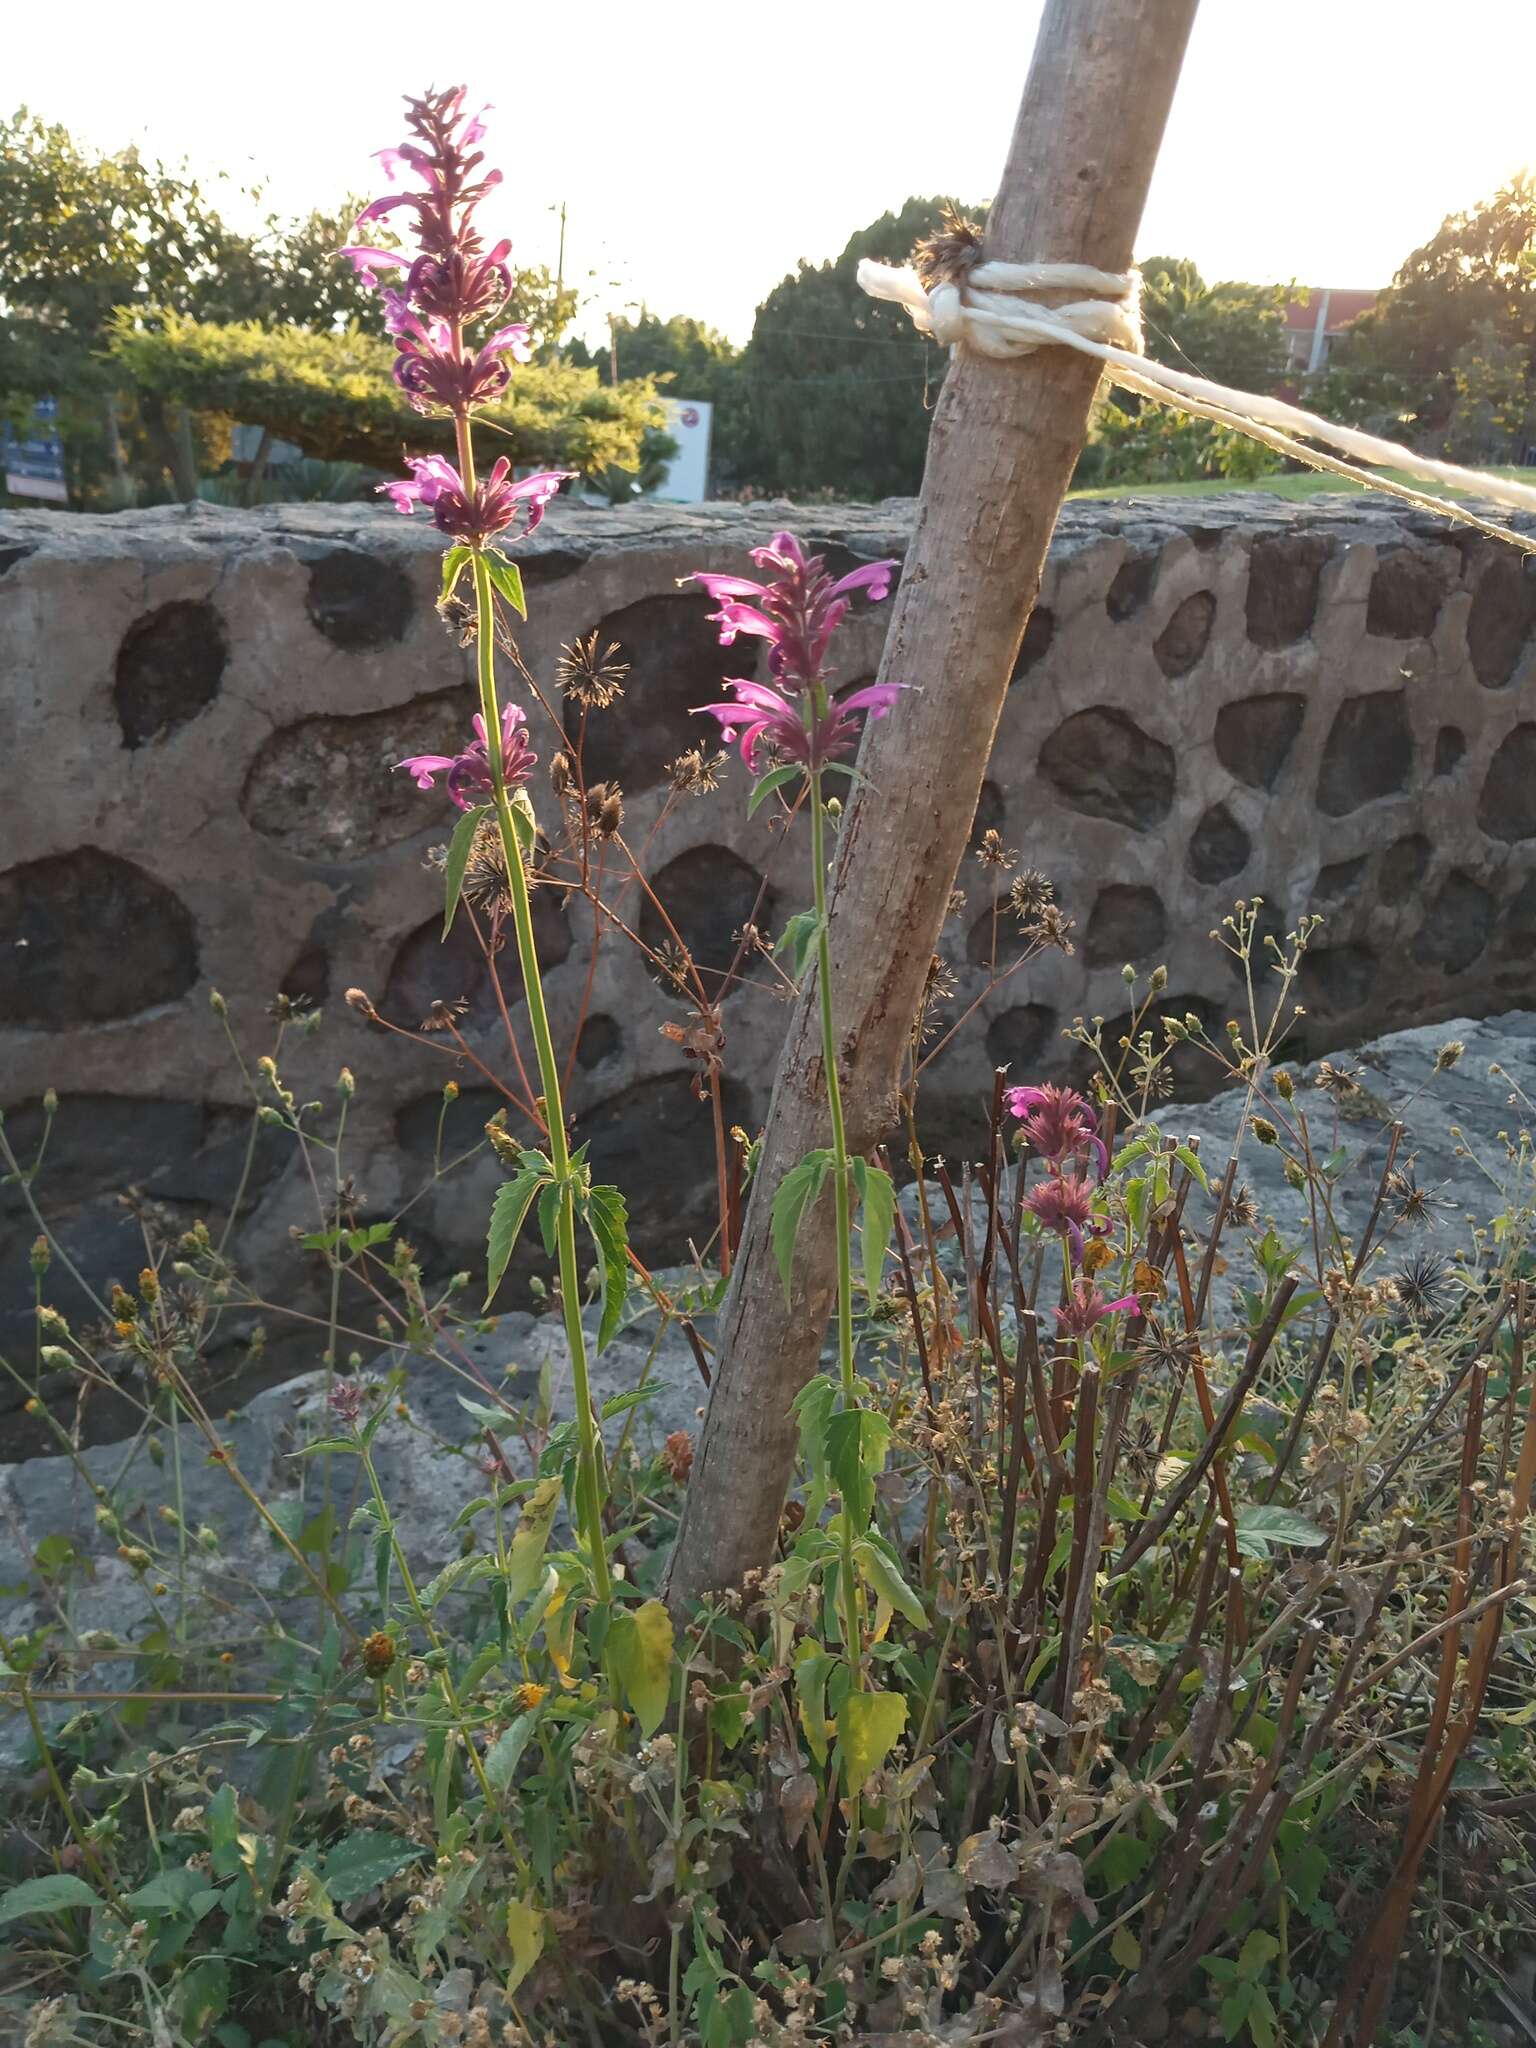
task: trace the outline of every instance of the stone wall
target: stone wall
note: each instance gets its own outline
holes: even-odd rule
[[[413,1025],[436,996],[470,998],[465,1030],[494,1065],[506,1043],[475,953],[435,943],[441,878],[422,863],[453,815],[390,769],[402,753],[448,746],[471,712],[467,662],[433,613],[438,552],[432,533],[375,508],[286,507],[245,514],[201,508],[99,518],[0,513],[0,745],[8,769],[0,829],[0,1106],[20,1152],[34,1144],[46,1087],[63,1098],[39,1192],[92,1281],[138,1269],[138,1226],[119,1196],[134,1187],[174,1218],[229,1201],[248,1128],[239,1077],[206,998],[218,988],[249,1055],[265,1046],[264,1008],[279,989],[325,1007],[325,1025],[284,1060],[302,1096],[326,1094],[344,1062],[358,1077],[344,1164],[380,1216],[431,1179],[443,1080],[463,1086],[443,1136],[450,1157],[499,1099],[461,1064],[364,1024],[339,1001],[352,984]],[[1054,880],[1078,943],[996,988],[931,1076],[938,1130],[962,1140],[996,1062],[1021,1074],[1069,1071],[1071,1017],[1124,1010],[1123,961],[1169,965],[1169,1008],[1222,1019],[1239,989],[1210,933],[1236,897],[1263,893],[1277,931],[1315,907],[1329,919],[1299,991],[1312,1054],[1395,1027],[1536,1000],[1536,582],[1520,557],[1433,517],[1364,499],[1299,506],[1247,496],[1068,507],[1003,713],[977,820]],[[680,575],[745,565],[744,550],[790,517],[840,564],[904,549],[912,507],[556,509],[526,552],[528,665],[549,680],[559,646],[594,627],[632,663],[624,699],[588,727],[587,772],[624,785],[626,827],[676,925],[707,969],[724,969],[745,920],[776,929],[806,897],[804,845],[745,815],[739,766],[715,796],[668,802],[667,763],[703,732],[688,715],[731,665]],[[644,1250],[675,1257],[712,1216],[708,1126],[646,962],[626,945],[601,947],[571,1097],[599,1173],[629,1189]],[[764,1113],[784,1011],[762,970],[725,1000],[728,1114],[748,1125]],[[281,1286],[303,1183],[281,1142],[261,1143],[236,1246],[257,1275]],[[492,1174],[481,1166],[437,1183],[411,1210],[411,1236],[438,1267],[476,1263]],[[16,1187],[0,1188],[0,1349],[30,1355],[29,1215]],[[994,875],[969,862],[945,943],[963,1004],[986,985]],[[552,1010],[563,1040],[580,1009],[590,958],[590,910],[543,911]],[[845,645],[847,680],[874,671],[888,607],[858,614]],[[623,912],[654,937],[661,922],[629,893]],[[906,679],[922,688],[965,687],[958,677]]]

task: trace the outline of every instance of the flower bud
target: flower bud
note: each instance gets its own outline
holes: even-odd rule
[[[46,1236],[39,1235],[32,1244],[29,1257],[31,1270],[35,1277],[40,1278],[47,1273],[51,1260],[51,1250]]]
[[[1251,1119],[1250,1127],[1256,1140],[1267,1146],[1278,1145],[1279,1135],[1276,1126],[1266,1118],[1256,1116]]]
[[[337,1084],[338,1092],[346,1099],[350,1100],[355,1092],[355,1079],[350,1068],[343,1066],[338,1076]]]
[[[460,1086],[456,1081],[450,1080],[444,1086],[442,1091],[443,1099],[446,1103],[451,1103],[459,1098]]]
[[[57,1114],[59,1099],[55,1090],[51,1086],[44,1091],[42,1099],[42,1106],[45,1116],[50,1119]]]
[[[227,1016],[227,1002],[218,989],[210,990],[209,1000],[210,1010],[217,1016],[221,1018]]]
[[[1160,993],[1167,986],[1169,977],[1166,965],[1159,965],[1152,970],[1150,978],[1150,987],[1153,994]]]
[[[1294,1093],[1294,1080],[1288,1071],[1282,1069],[1277,1071],[1274,1076],[1274,1082],[1277,1092],[1285,1102],[1293,1101]]]

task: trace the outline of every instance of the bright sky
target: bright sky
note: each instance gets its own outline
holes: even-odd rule
[[[563,0],[557,5],[423,5],[420,0],[267,0],[255,9],[198,0],[79,0],[68,9],[18,5],[7,20],[0,92],[105,147],[135,141],[149,154],[268,183],[273,204],[288,212],[378,186],[370,151],[400,140],[399,95],[461,77],[496,109],[487,145],[509,188],[497,225],[514,234],[521,260],[555,262],[558,205],[568,206],[567,271],[607,309],[645,300],[657,313],[693,312],[745,340],[757,302],[799,259],[835,255],[853,231],[915,192],[989,198],[1002,162],[1040,11],[1039,0],[977,0],[936,13],[929,0],[828,0],[777,8],[724,0]],[[1381,284],[1447,213],[1491,191],[1536,154],[1536,0],[1203,0],[1147,210],[1140,252],[1192,256],[1207,277],[1365,287]]]

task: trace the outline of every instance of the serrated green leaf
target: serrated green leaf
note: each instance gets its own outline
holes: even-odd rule
[[[797,763],[788,763],[772,770],[761,778],[754,787],[747,806],[747,817],[752,817],[767,797],[790,782],[799,780],[804,772]]]
[[[843,1508],[860,1531],[866,1528],[874,1511],[874,1477],[882,1467],[891,1437],[891,1425],[884,1415],[869,1408],[844,1409],[830,1417],[827,1428],[827,1463],[833,1482],[842,1498]]]
[[[446,940],[451,930],[461,894],[464,876],[477,829],[482,819],[491,814],[491,806],[474,806],[462,814],[450,839],[444,864],[445,886],[445,905],[442,938]]]
[[[882,1763],[905,1728],[908,1701],[898,1693],[852,1691],[844,1701],[837,1718],[839,1749],[844,1769],[846,1791],[856,1795],[867,1780]]]
[[[430,1613],[449,1592],[488,1577],[495,1568],[495,1561],[484,1555],[472,1553],[454,1558],[429,1582],[420,1595],[423,1604]]]
[[[627,1210],[623,1196],[615,1186],[598,1186],[590,1189],[586,1199],[586,1218],[600,1258],[601,1315],[597,1346],[599,1352],[605,1348],[617,1330],[623,1315],[628,1283],[627,1232]]]
[[[794,1677],[798,1716],[809,1747],[817,1764],[825,1765],[829,1746],[829,1726],[826,1708],[826,1684],[837,1660],[829,1653],[815,1648],[806,1641],[795,1659]]]
[[[526,601],[520,569],[517,563],[492,550],[485,557],[486,568],[492,585],[525,621],[527,617]]]
[[[784,1175],[774,1196],[771,1215],[771,1235],[787,1303],[790,1299],[794,1249],[803,1217],[818,1199],[832,1164],[832,1152],[822,1149],[810,1153]]]
[[[853,1173],[861,1204],[862,1253],[866,1293],[872,1303],[878,1293],[894,1222],[895,1192],[891,1176],[882,1169],[859,1159],[853,1162]]]
[[[1255,1505],[1238,1508],[1236,1515],[1236,1536],[1239,1553],[1252,1558],[1263,1559],[1269,1557],[1272,1545],[1306,1548],[1321,1548],[1329,1542],[1328,1532],[1295,1511],[1283,1507]]]
[[[550,1183],[540,1195],[538,1212],[541,1237],[546,1257],[553,1259],[556,1255],[560,1208],[562,1192],[558,1183]]]
[[[440,600],[444,602],[452,596],[464,569],[470,561],[471,549],[461,544],[448,550],[443,560]]]
[[[499,1187],[493,1202],[487,1238],[487,1287],[484,1306],[489,1307],[504,1274],[531,1205],[540,1188],[547,1185],[547,1175],[542,1159],[535,1165],[524,1164],[514,1178]]]
[[[818,915],[813,908],[797,913],[788,920],[774,948],[775,955],[788,949],[790,956],[791,972],[797,980],[802,975],[812,946],[818,937],[820,926]]]
[[[507,1935],[512,1954],[512,1963],[503,1988],[508,1998],[515,1992],[541,1955],[544,1947],[546,1925],[544,1913],[528,1901],[512,1900],[507,1905]]]
[[[51,1913],[77,1907],[92,1907],[100,1903],[97,1893],[79,1877],[66,1873],[57,1873],[26,1880],[10,1887],[0,1899],[0,1925],[35,1914]]]
[[[882,1544],[870,1535],[855,1543],[854,1554],[857,1567],[866,1584],[878,1599],[885,1602],[916,1627],[926,1628],[928,1618],[922,1603]]]
[[[1175,1148],[1174,1157],[1192,1176],[1204,1191],[1209,1191],[1209,1179],[1205,1168],[1198,1154],[1189,1145],[1181,1144]]]
[[[515,1718],[492,1745],[485,1755],[485,1770],[488,1781],[495,1790],[505,1790],[510,1784],[538,1719],[538,1710],[534,1709]]]
[[[319,1874],[326,1889],[337,1901],[345,1901],[388,1881],[424,1853],[420,1847],[395,1834],[380,1830],[362,1830],[347,1836],[327,1853]]]
[[[505,1584],[508,1605],[515,1605],[529,1596],[540,1581],[542,1565],[561,1496],[562,1482],[559,1474],[541,1479],[525,1503],[510,1546]]]
[[[634,1609],[623,1609],[614,1615],[605,1648],[609,1667],[628,1700],[646,1738],[653,1734],[665,1715],[670,1695],[674,1636],[671,1618],[661,1601],[653,1599]]]

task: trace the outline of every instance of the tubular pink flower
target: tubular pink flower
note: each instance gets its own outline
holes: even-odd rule
[[[1005,1092],[1005,1103],[1010,1114],[1022,1122],[1024,1139],[1039,1156],[1057,1167],[1070,1157],[1090,1158],[1096,1162],[1100,1180],[1108,1171],[1108,1152],[1098,1133],[1098,1116],[1089,1102],[1079,1092],[1049,1084],[1015,1087]]]
[[[711,617],[718,626],[721,645],[729,646],[743,633],[769,641],[769,666],[776,682],[786,691],[797,692],[824,682],[828,647],[856,592],[863,591],[872,602],[886,597],[899,564],[891,559],[864,565],[837,580],[830,576],[820,555],[808,555],[796,536],[780,531],[770,542],[750,551],[758,567],[777,572],[771,580],[761,582],[734,574],[701,572],[692,577],[720,607]]]
[[[388,482],[379,488],[402,514],[410,515],[420,505],[430,509],[437,528],[458,542],[478,546],[515,528],[520,535],[532,532],[541,521],[547,504],[574,472],[542,471],[519,481],[511,481],[511,465],[506,457],[499,458],[487,477],[478,481],[473,493],[468,493],[459,471],[445,457],[407,458],[413,480]]]
[[[1078,1277],[1065,1307],[1056,1307],[1051,1311],[1064,1331],[1078,1337],[1087,1337],[1096,1325],[1115,1313],[1139,1311],[1140,1303],[1136,1295],[1130,1294],[1108,1301],[1086,1277]]]
[[[467,810],[494,792],[483,715],[476,713],[473,720],[475,738],[458,756],[422,755],[405,758],[394,765],[410,773],[419,790],[433,789],[436,776],[443,774],[448,795],[460,810]],[[505,705],[501,712],[501,741],[504,776],[508,788],[526,783],[538,759],[528,740],[525,715],[516,705]]]
[[[1094,1185],[1086,1179],[1054,1171],[1025,1194],[1023,1204],[1044,1228],[1069,1239],[1075,1264],[1082,1260],[1085,1233],[1094,1223]]]
[[[854,750],[860,729],[855,714],[865,710],[874,718],[884,717],[896,700],[902,685],[866,685],[840,698],[831,698],[820,717],[809,698],[791,699],[767,685],[747,679],[728,679],[723,687],[735,693],[735,701],[693,707],[694,715],[711,715],[719,721],[727,744],[740,737],[740,754],[751,774],[761,773],[757,759],[758,745],[766,739],[776,754],[812,770]]]

